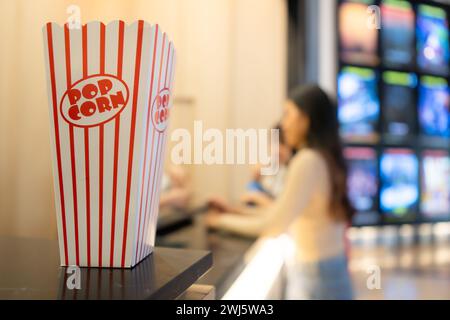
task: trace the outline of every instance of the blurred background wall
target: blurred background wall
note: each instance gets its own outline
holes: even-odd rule
[[[49,138],[48,109],[41,28],[47,21],[65,22],[69,15],[66,10],[69,5],[74,4],[81,7],[81,21],[99,20],[104,22],[119,19],[129,22],[140,19],[159,24],[173,38],[178,51],[175,92],[175,103],[172,115],[171,129],[182,127],[192,131],[194,120],[202,120],[204,128],[269,128],[279,119],[286,92],[286,61],[287,21],[286,4],[284,0],[113,0],[90,1],[84,0],[0,0],[0,36],[2,40],[0,57],[0,234],[56,238],[56,232]],[[200,202],[208,195],[213,193],[233,198],[240,194],[248,177],[248,166],[214,166],[187,166],[195,191],[195,201]]]

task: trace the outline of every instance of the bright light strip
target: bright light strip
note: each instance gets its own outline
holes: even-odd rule
[[[449,235],[450,235],[450,223],[446,222],[441,222],[443,223],[437,223],[434,225],[433,232],[435,236],[440,237],[445,237]]]
[[[222,298],[224,300],[263,300],[267,298],[277,279],[279,279],[284,263],[287,254],[292,254],[293,245],[291,240],[286,236],[280,236],[279,238],[273,239],[259,239],[246,255],[247,264],[242,272]]]

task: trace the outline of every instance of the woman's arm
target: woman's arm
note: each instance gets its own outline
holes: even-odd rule
[[[254,203],[256,206],[261,207],[265,207],[269,206],[274,203],[274,198],[263,192],[258,191],[254,191],[252,192],[248,192],[243,195],[240,199],[242,203]]]
[[[256,237],[260,235],[265,223],[264,220],[264,216],[265,212],[261,212],[260,214],[250,214],[246,215],[231,213],[209,213],[207,216],[207,223],[209,227],[216,229],[224,230],[233,233],[245,236]]]
[[[270,235],[275,235],[285,232],[293,221],[303,210],[308,204],[319,179],[325,169],[322,157],[317,152],[307,149],[300,152],[292,159],[283,191],[273,205],[264,210],[265,212],[259,215],[240,216],[229,214],[223,214],[217,217],[214,225],[218,228],[249,236],[256,236],[264,232]]]

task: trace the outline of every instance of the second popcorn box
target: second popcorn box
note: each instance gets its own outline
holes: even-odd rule
[[[133,267],[153,251],[159,202],[159,192],[163,168],[168,123],[173,99],[172,94],[175,60],[175,49],[169,38],[159,27],[140,20],[128,25],[122,21],[113,21],[106,25],[100,22],[90,22],[77,29],[72,29],[67,25],[61,26],[55,23],[49,23],[43,28],[49,103],[50,129],[56,209],[61,265],[74,265],[90,267]]]

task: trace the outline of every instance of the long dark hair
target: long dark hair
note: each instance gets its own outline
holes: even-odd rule
[[[307,147],[314,149],[320,153],[324,158],[326,162],[331,182],[331,188],[330,211],[335,219],[350,221],[354,212],[347,195],[347,168],[346,163],[343,157],[342,146],[339,135],[339,124],[337,118],[337,109],[336,104],[318,85],[304,85],[296,88],[291,92],[289,98],[302,112],[308,116],[310,124],[306,139],[306,143]]]

